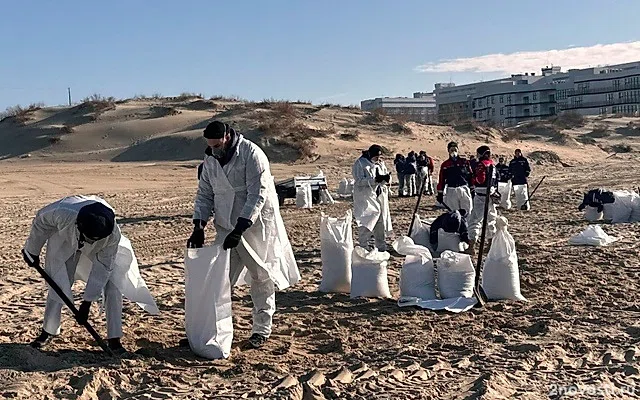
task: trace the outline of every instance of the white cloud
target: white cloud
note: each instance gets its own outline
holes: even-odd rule
[[[636,61],[640,61],[640,41],[617,43],[603,45],[599,44],[586,47],[579,47],[542,51],[530,51],[507,54],[491,54],[475,57],[451,59],[432,62],[416,67],[415,71],[428,73],[439,72],[471,72],[475,73],[488,72],[516,73],[529,72],[537,72],[542,67],[549,65],[561,66],[564,71],[570,68],[587,68],[591,66],[617,64]]]

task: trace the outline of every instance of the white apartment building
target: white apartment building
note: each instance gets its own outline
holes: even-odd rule
[[[436,101],[433,93],[429,93],[415,92],[413,98],[405,97],[384,97],[366,100],[361,101],[361,110],[372,112],[379,109],[384,111],[387,115],[401,115],[412,121],[421,122],[432,122],[436,120]]]
[[[571,70],[563,73],[558,66],[542,68],[542,75],[528,74],[513,75],[509,78],[452,87],[435,89],[438,119],[445,122],[461,119],[473,119],[479,122],[492,123],[502,126],[513,126],[522,121],[547,118],[564,111],[571,111],[586,115],[609,114],[622,114],[637,115],[640,111],[640,62],[612,66]]]

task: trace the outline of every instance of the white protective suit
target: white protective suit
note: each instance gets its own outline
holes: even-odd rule
[[[89,204],[99,202],[111,208],[103,199],[95,196],[70,196],[48,205],[38,212],[33,222],[30,234],[23,249],[32,255],[39,255],[43,247],[47,244],[44,269],[58,285],[69,299],[73,299],[71,288],[74,281],[78,279],[87,282],[82,300],[94,302],[103,296],[107,322],[107,339],[122,337],[122,295],[137,303],[147,312],[156,315],[159,311],[151,294],[139,271],[137,262],[129,240],[122,235],[116,222],[111,235],[92,244],[86,243],[79,249],[80,234],[76,225],[77,216],[81,208]],[[60,334],[61,314],[63,302],[53,290],[49,288],[44,315],[44,330],[51,335]]]
[[[247,283],[251,285],[251,296],[253,303],[253,332],[268,337],[271,333],[273,315],[276,309],[275,296],[275,289],[283,290],[299,281],[300,275],[279,209],[279,204],[267,157],[259,147],[238,134],[234,153],[229,162],[222,167],[215,157],[207,156],[204,161],[204,165],[195,202],[193,218],[208,221],[213,212],[216,231],[216,244],[222,244],[227,236],[235,227],[237,220],[241,217],[252,221],[253,225],[243,233],[241,243],[230,253],[230,279],[231,285]],[[245,277],[245,266],[249,275]]]
[[[609,221],[613,224],[622,223],[629,223],[640,222],[640,196],[636,193],[632,191],[613,191],[614,200],[615,199],[613,203],[603,204],[603,218],[605,221]]]
[[[487,230],[486,232],[487,238],[491,239],[497,231],[496,224],[496,220],[498,215],[496,205],[490,196],[490,195],[496,191],[495,186],[491,186],[489,196],[487,194],[487,187],[476,187],[472,210],[468,218],[468,232],[469,238],[472,243],[480,239],[484,217],[485,201],[489,201],[489,205],[487,217]],[[496,179],[495,166],[493,172],[492,180],[494,183]]]
[[[387,184],[375,182],[376,174],[383,175],[389,174],[387,167],[382,161],[375,163],[364,157],[360,157],[353,165],[352,172],[354,179],[354,193],[353,198],[354,210],[353,214],[359,229],[359,245],[366,249],[370,248],[369,242],[373,238],[379,251],[386,251],[386,235],[393,231],[389,206],[389,189]]]

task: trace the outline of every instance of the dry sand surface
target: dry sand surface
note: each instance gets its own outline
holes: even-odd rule
[[[457,399],[545,399],[556,389],[577,384],[583,399],[599,392],[611,398],[633,398],[624,388],[640,389],[636,347],[640,338],[638,289],[640,224],[605,226],[606,232],[621,239],[607,248],[568,247],[567,239],[588,226],[577,209],[585,190],[599,186],[626,190],[639,186],[637,149],[640,129],[636,119],[591,119],[584,125],[564,129],[540,123],[517,130],[503,131],[470,125],[455,128],[404,123],[338,107],[193,99],[146,100],[37,110],[0,122],[0,159],[0,167],[0,398],[40,399],[181,398],[402,399],[452,398]],[[537,150],[554,152],[560,159],[550,163],[552,152],[534,157],[532,182],[549,175],[532,202],[532,212],[504,211],[517,244],[523,293],[529,303],[502,301],[458,315],[397,307],[395,300],[351,299],[345,295],[317,293],[321,274],[319,228],[321,211],[338,217],[351,207],[350,201],[301,211],[288,202],[282,212],[303,278],[298,285],[278,294],[273,336],[263,350],[243,351],[239,346],[251,333],[251,301],[246,286],[234,290],[234,346],[229,360],[206,361],[177,346],[184,333],[184,246],[191,229],[192,206],[196,185],[196,166],[203,150],[201,130],[213,117],[227,121],[265,148],[277,179],[324,170],[334,190],[361,150],[376,142],[384,145],[391,153],[425,149],[439,161],[445,157],[446,143],[453,138],[461,143],[463,153],[471,153],[478,144],[489,143],[495,153],[510,154],[518,146],[527,154]],[[44,205],[70,194],[99,194],[115,207],[122,230],[131,239],[145,278],[162,312],[158,317],[146,315],[136,306],[125,302],[123,343],[131,354],[121,359],[106,358],[65,311],[63,315],[63,334],[43,353],[26,346],[40,331],[46,288],[38,274],[24,265],[19,254],[35,212]],[[414,205],[414,199],[391,199],[395,235],[406,233]],[[396,298],[402,258],[392,258],[389,269],[390,286]],[[433,198],[426,198],[420,213],[425,216],[437,216]],[[91,317],[104,336],[104,318],[94,305]]]
[[[251,333],[250,299],[246,286],[234,290],[234,344],[230,360],[212,361],[200,359],[176,344],[184,335],[184,293],[183,246],[191,231],[190,216],[196,184],[194,163],[126,164],[5,162],[0,165],[0,321],[0,398],[38,399],[47,398],[111,399],[150,398],[430,399],[434,398],[545,399],[554,386],[578,385],[583,391],[608,386],[612,398],[633,398],[620,389],[640,386],[636,349],[640,334],[638,293],[640,273],[638,241],[640,225],[605,226],[606,231],[622,240],[606,248],[570,247],[566,240],[587,225],[577,210],[583,189],[600,184],[623,189],[637,184],[638,165],[621,158],[595,170],[591,164],[571,168],[534,166],[534,182],[544,173],[550,175],[536,195],[531,212],[507,211],[520,259],[522,290],[529,303],[502,301],[459,315],[398,307],[394,300],[352,299],[345,295],[317,293],[321,274],[319,228],[320,212],[338,216],[351,206],[348,201],[301,211],[289,203],[281,210],[304,278],[298,285],[278,294],[273,336],[263,350],[241,350],[239,346]],[[100,194],[115,207],[123,232],[132,240],[144,276],[162,311],[158,317],[147,316],[136,306],[125,301],[123,345],[133,354],[114,361],[104,356],[66,311],[63,315],[63,334],[43,353],[26,346],[39,332],[44,306],[45,286],[35,271],[24,266],[19,253],[37,208],[71,193]],[[392,199],[396,235],[407,231],[414,199]],[[401,258],[393,258],[389,270],[390,287],[397,297]],[[300,170],[299,166],[273,166],[279,179]],[[349,170],[344,167],[327,172],[334,186]],[[433,198],[426,198],[420,214],[434,217]],[[93,308],[91,318],[104,336],[104,317]]]

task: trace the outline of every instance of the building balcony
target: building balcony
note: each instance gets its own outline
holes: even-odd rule
[[[633,98],[627,98],[608,100],[604,100],[588,102],[580,102],[564,104],[559,105],[561,110],[566,110],[588,108],[594,108],[610,106],[617,105],[636,104],[640,104],[640,98],[635,97]]]
[[[568,97],[573,97],[582,95],[595,94],[600,94],[607,93],[624,91],[629,90],[635,90],[640,89],[640,82],[635,84],[625,84],[627,85],[622,84],[618,86],[613,86],[598,88],[580,89],[576,89],[571,93],[566,96]]]

